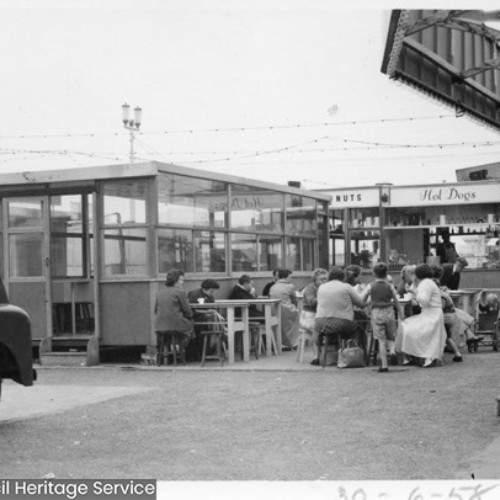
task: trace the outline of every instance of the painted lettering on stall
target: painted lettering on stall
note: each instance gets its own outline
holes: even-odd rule
[[[334,197],[336,202],[362,201],[362,197],[360,193],[354,193],[350,194],[338,194]]]
[[[420,192],[420,201],[430,201],[434,202],[445,201],[455,201],[468,202],[476,198],[476,192],[471,190],[467,191],[463,191],[455,187],[449,188],[438,188],[440,189],[426,188]]]
[[[236,210],[248,210],[252,209],[259,210],[264,208],[264,203],[260,197],[254,196],[256,197],[236,197],[232,198],[231,205],[231,209]],[[214,211],[222,211],[226,210],[228,206],[226,202],[221,201],[214,203]]]

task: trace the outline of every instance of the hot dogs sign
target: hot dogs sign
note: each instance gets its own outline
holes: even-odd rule
[[[479,185],[475,184],[473,186],[469,185],[440,185],[404,188],[400,187],[391,189],[391,206],[418,206],[468,204],[474,204],[500,201],[500,184]]]

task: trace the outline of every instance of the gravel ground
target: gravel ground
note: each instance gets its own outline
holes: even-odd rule
[[[33,479],[51,475],[57,478],[154,478],[164,480],[259,480],[450,479],[479,477],[485,466],[489,466],[489,479],[500,478],[500,466],[491,468],[491,461],[500,462],[492,443],[500,440],[500,419],[496,414],[495,397],[500,394],[499,377],[500,354],[486,352],[465,356],[465,362],[427,369],[416,367],[394,367],[389,374],[378,374],[373,367],[345,370],[332,367],[301,371],[182,371],[131,369],[101,366],[93,368],[41,368],[37,384],[30,389],[19,388],[19,394],[26,395],[26,409],[30,407],[30,391],[74,389],[74,404],[27,417],[2,420],[2,413],[8,412],[9,398],[6,390],[0,405],[1,476],[6,479],[19,478]],[[106,387],[108,394],[95,401],[79,401],[78,395]]]

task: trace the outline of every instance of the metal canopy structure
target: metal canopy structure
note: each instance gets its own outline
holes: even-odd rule
[[[425,93],[443,102],[455,107],[457,115],[467,113],[496,128],[500,128],[500,31],[486,24],[500,21],[500,11],[456,10],[392,10],[384,57],[381,71],[390,77],[412,86]]]

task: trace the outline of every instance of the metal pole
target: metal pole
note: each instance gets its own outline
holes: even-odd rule
[[[134,163],[135,158],[134,149],[134,132],[131,128],[130,130],[130,153],[129,155],[130,159],[130,163]]]

